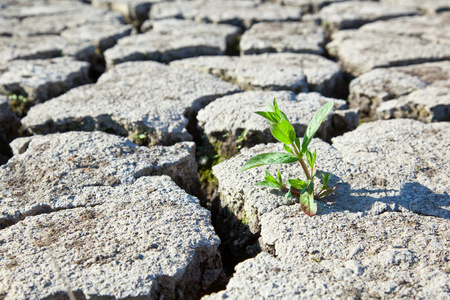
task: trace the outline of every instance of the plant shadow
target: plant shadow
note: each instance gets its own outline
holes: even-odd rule
[[[427,187],[417,182],[407,182],[402,184],[400,189],[378,188],[375,185],[374,189],[365,188],[355,189],[351,187],[349,183],[343,182],[337,175],[331,175],[330,182],[331,186],[337,185],[339,188],[333,195],[329,196],[318,202],[318,214],[325,214],[340,211],[361,212],[367,214],[380,214],[384,212],[393,211],[399,212],[404,211],[409,211],[417,214],[442,218],[450,220],[450,195],[435,193]]]

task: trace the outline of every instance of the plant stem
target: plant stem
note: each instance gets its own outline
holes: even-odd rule
[[[300,163],[306,176],[308,180],[310,180],[312,179],[311,175],[310,175],[307,167],[306,164],[299,153],[294,143],[291,144],[293,148],[295,153],[299,159],[299,163]]]

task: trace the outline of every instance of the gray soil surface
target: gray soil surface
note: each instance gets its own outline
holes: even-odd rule
[[[448,0],[215,0],[37,0],[0,0],[0,299],[207,299],[450,299],[450,11]],[[323,173],[330,173],[329,186],[338,189],[317,202],[317,214],[311,217],[304,213],[298,196],[286,198],[287,188],[273,188],[256,185],[268,175],[280,172],[281,179],[307,179],[299,163],[267,165],[241,171],[242,166],[255,155],[288,151],[272,136],[270,124],[255,112],[264,110],[275,98],[301,140],[311,119],[324,104],[332,102],[334,106],[319,127],[308,149],[317,150],[315,192],[320,192]]]

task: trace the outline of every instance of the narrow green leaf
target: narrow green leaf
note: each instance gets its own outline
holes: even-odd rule
[[[315,148],[313,158],[313,164],[314,166],[317,156],[317,152]]]
[[[307,129],[305,133],[302,145],[302,152],[305,152],[305,150],[308,146],[315,134],[320,127],[320,125],[321,125],[332,108],[334,103],[330,101],[319,109],[316,113],[313,118],[308,125]]]
[[[298,152],[301,154],[301,157],[304,155],[301,153],[300,140],[297,136],[294,141],[296,147]]]
[[[301,190],[307,187],[308,184],[302,180],[300,179],[290,179],[288,180],[291,185],[292,186],[297,189]]]
[[[270,182],[276,185],[281,188],[282,186],[282,184],[281,186],[275,177],[273,177],[266,169],[266,174],[267,176],[265,177],[265,181]]]
[[[308,150],[306,150],[306,156],[308,164],[312,169],[314,165],[313,160],[313,154]]]
[[[276,119],[276,123],[278,123],[282,120],[281,117],[281,116],[274,112],[268,112],[275,121]]]
[[[255,113],[265,118],[270,124],[277,123],[277,120],[274,118],[273,117],[270,113],[262,111],[256,111]]]
[[[334,189],[327,189],[325,192],[321,193],[319,199],[331,194],[333,194],[336,190],[336,188],[332,188]]]
[[[273,188],[281,188],[278,185],[267,181],[262,181],[257,183],[254,185],[259,186],[263,186]]]
[[[281,118],[281,114],[279,109],[278,106],[278,105],[275,98],[274,97],[273,103],[274,113]]]
[[[314,198],[313,193],[311,193],[308,191],[301,195],[300,200],[301,207],[304,213],[309,216],[311,217],[315,215],[317,212],[317,206],[314,200]]]
[[[323,184],[325,186],[326,186],[329,180],[330,176],[330,174],[328,173],[324,173],[326,174],[322,174]]]
[[[293,143],[295,139],[295,131],[292,125],[287,121],[283,119],[279,123],[270,125],[270,128],[272,135],[279,141],[285,144],[289,145]]]
[[[296,162],[300,159],[290,154],[286,153],[262,153],[264,154],[259,154],[253,157],[247,161],[241,169],[241,171],[243,171],[251,168],[260,166],[265,165],[274,164],[291,163]]]
[[[289,122],[288,118],[287,117],[283,111],[280,111],[281,117],[283,119]]]
[[[283,145],[283,146],[286,152],[291,153],[289,154],[295,155],[293,151],[288,145],[284,144]]]
[[[278,181],[280,184],[282,188],[283,184],[283,183],[281,175],[279,168],[277,172]]]

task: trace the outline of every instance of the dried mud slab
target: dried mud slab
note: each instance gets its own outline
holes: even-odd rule
[[[0,12],[0,22],[1,26],[0,33],[0,64],[6,65],[8,61],[19,59],[45,59],[63,56],[69,56],[77,59],[91,62],[95,68],[95,72],[101,73],[105,70],[102,64],[102,52],[116,43],[118,39],[131,33],[133,26],[124,24],[123,16],[79,1],[17,1],[6,5]]]
[[[376,114],[379,119],[406,118],[410,118],[419,120],[423,122],[450,121],[450,88],[428,87],[427,88],[413,92],[409,94],[390,101],[384,102],[376,109]]]
[[[193,139],[187,130],[189,118],[193,118],[197,111],[218,97],[238,92],[238,88],[213,76],[198,72],[172,68],[156,62],[130,62],[121,64],[102,75],[96,84],[87,85],[76,88],[63,95],[31,108],[28,115],[21,121],[25,128],[33,134],[44,134],[60,131],[81,130],[85,131],[100,130],[128,137],[132,140],[136,140],[136,136],[146,135],[142,138],[145,144],[157,144],[170,145],[180,141]]]
[[[222,24],[205,24],[184,20],[169,19],[153,22],[151,30],[139,35],[132,35],[119,40],[117,45],[105,52],[105,58],[108,68],[112,68],[113,66],[127,61],[146,60],[152,60],[164,62],[169,62],[173,60],[204,55],[220,55],[225,54],[230,45],[237,43],[237,37],[240,32],[239,28],[234,26]]]
[[[360,108],[362,115],[373,119],[380,118],[402,117],[418,119],[426,122],[435,121],[443,121],[449,118],[447,96],[450,85],[450,61],[419,64],[401,67],[396,67],[385,69],[375,69],[364,74],[355,79],[350,84],[350,88],[349,102],[351,108]]]
[[[329,43],[326,47],[330,54],[337,57],[343,69],[356,75],[360,75],[375,68],[380,68],[446,60],[450,59],[450,45],[434,43],[415,36],[398,35],[391,33],[365,31],[361,30],[348,30],[335,33],[332,37],[333,41]]]
[[[91,3],[94,6],[99,7],[106,8],[119,13],[123,15],[127,20],[134,21],[143,21],[147,19],[149,11],[153,3],[161,2],[161,0],[92,0]]]
[[[266,104],[275,98],[279,106],[286,114],[298,135],[303,135],[309,122],[317,110],[330,101],[334,101],[334,110],[324,122],[316,136],[328,141],[335,132],[347,131],[355,129],[358,123],[358,111],[348,111],[346,100],[341,100],[325,97],[317,93],[301,93],[297,95],[291,92],[283,91],[276,92],[264,91],[249,91],[219,98],[200,111],[197,116],[198,123],[212,144],[223,143],[225,147],[232,145],[236,147],[250,147],[259,143],[276,142],[271,133],[266,120],[253,112],[266,110]]]
[[[287,52],[298,53],[323,54],[324,50],[323,47],[325,43],[325,29],[312,22],[262,22],[254,25],[242,35],[240,43],[241,55],[248,54],[258,54],[270,52]]]
[[[81,60],[88,61],[95,57],[95,48],[90,42],[83,42],[75,44],[69,42],[60,36],[54,35],[42,35],[44,36],[20,37],[8,37],[0,36],[0,65],[6,65],[10,60],[25,59],[46,59],[63,56],[69,56]]]
[[[401,297],[447,299],[450,278],[448,260],[449,254],[449,220],[403,212],[386,212],[380,215],[370,216],[345,212],[335,212],[310,218],[303,214],[298,204],[287,207],[281,207],[265,215],[262,220],[261,242],[277,256],[263,253],[236,266],[236,271],[225,290],[201,299],[225,299],[286,298],[293,299],[330,298],[376,298],[395,299]]]
[[[450,272],[448,262],[449,252],[450,196],[448,172],[449,158],[448,136],[450,132],[449,123],[426,124],[413,120],[401,119],[365,123],[353,131],[333,139],[333,147],[315,138],[310,148],[317,148],[319,172],[331,172],[330,186],[339,185],[336,193],[318,202],[318,214],[310,218],[303,213],[299,204],[285,198],[283,193],[253,185],[264,178],[264,168],[275,174],[278,166],[251,169],[243,172],[238,171],[248,159],[258,153],[283,151],[280,144],[259,145],[249,149],[243,149],[240,154],[214,167],[213,170],[219,181],[222,208],[232,211],[239,223],[244,223],[247,229],[255,233],[260,232],[259,244],[265,252],[236,266],[236,271],[224,291],[204,297],[203,299],[249,299],[267,297],[301,299],[310,299],[318,296],[324,298],[367,298],[371,297],[390,298],[409,297],[446,299],[448,295]],[[284,178],[301,176],[299,168],[284,165],[279,167]]]
[[[202,57],[186,59],[172,62],[170,66],[186,69],[192,69],[211,74],[235,83],[245,90],[289,90],[297,93],[301,92],[316,91],[326,96],[334,93],[342,79],[341,69],[337,64],[318,55],[289,53],[275,53],[273,54],[249,55],[238,57],[219,56],[217,57]]]
[[[371,215],[376,215],[388,211],[407,211],[446,219],[450,218],[450,196],[448,170],[450,157],[448,141],[445,137],[449,135],[450,126],[447,122],[427,124],[412,120],[400,119],[365,123],[355,130],[333,139],[333,146],[315,139],[310,149],[317,148],[317,156],[318,172],[331,172],[330,186],[339,185],[335,194],[326,198],[326,202],[318,201],[318,214],[326,214],[336,211],[346,211]],[[283,193],[267,188],[255,186],[256,181],[263,181],[265,168],[273,175],[279,168],[284,179],[303,177],[302,169],[296,164],[266,166],[251,169],[243,172],[239,171],[246,161],[257,154],[271,152],[284,152],[281,143],[262,145],[242,149],[240,154],[213,167],[213,172],[219,182],[219,192],[221,196],[221,206],[232,211],[238,220],[244,220],[251,233],[258,233],[261,229],[260,219],[265,214],[280,206],[293,204],[296,199],[286,199]]]
[[[91,82],[88,73],[89,67],[89,63],[75,60],[71,58],[60,57],[62,58],[56,58],[44,60],[16,60],[11,62],[0,68],[0,94],[17,94],[26,97],[32,104],[39,103],[59,95],[74,87]]]
[[[293,6],[301,7],[303,11],[311,13],[316,12],[317,12],[323,7],[328,5],[332,3],[337,3],[346,1],[350,1],[348,0],[276,0],[276,2],[282,5]]]
[[[213,2],[204,0],[197,0],[193,1],[189,1],[163,2],[154,4],[150,12],[150,19],[156,20],[168,18],[178,18],[198,21],[199,22],[216,23],[236,25],[244,29],[249,28],[254,24],[259,22],[278,21],[299,21],[302,15],[301,9],[296,7],[281,6],[273,3],[259,3],[255,1],[242,0],[217,1]]]
[[[194,144],[190,142],[181,143],[169,147],[155,146],[150,149],[145,147],[140,147],[123,138],[100,132],[68,132],[68,133],[22,138],[15,140],[10,145],[16,155],[0,168],[0,190],[1,212],[0,227],[5,227],[15,223],[27,216],[51,212],[68,208],[92,206],[105,203],[101,195],[104,187],[126,186],[132,184],[140,177],[154,175],[168,175],[183,188],[193,194],[197,193],[198,183],[194,153]]]
[[[408,6],[410,7],[419,9],[427,13],[432,14],[450,10],[450,5],[448,1],[444,0],[381,0],[381,3],[392,4],[397,5]]]
[[[93,298],[113,298],[117,299],[136,298],[194,299],[214,282],[221,272],[221,263],[218,248],[220,240],[215,234],[210,221],[210,213],[201,207],[197,198],[189,195],[181,189],[167,176],[156,176],[152,177],[141,177],[129,185],[96,187],[100,205],[62,210],[27,218],[14,225],[0,231],[0,289],[3,299],[27,299],[66,298],[68,291],[72,291],[78,299]]]
[[[59,1],[48,3],[37,1],[28,1],[27,6],[24,7],[17,4],[9,6],[7,10],[2,10],[7,16],[2,17],[0,12],[0,20],[5,26],[0,29],[1,35],[22,37],[44,35],[59,35],[67,30],[85,26],[102,25],[110,25],[112,31],[115,26],[120,25],[124,26],[124,20],[119,14],[76,1]],[[28,15],[24,12],[28,10]],[[23,14],[18,13],[22,10]],[[35,11],[35,13],[30,12]]]
[[[362,31],[393,34],[419,37],[425,41],[428,41],[439,44],[450,45],[450,34],[447,29],[450,25],[450,12],[446,12],[435,15],[405,17],[389,20],[376,22],[365,25],[361,28]]]
[[[332,32],[344,29],[357,28],[367,23],[368,23],[380,20],[384,20],[406,16],[416,15],[418,13],[417,9],[410,8],[403,6],[398,6],[368,1],[348,1],[346,2],[333,3],[323,8],[315,15],[312,16],[318,19]]]

